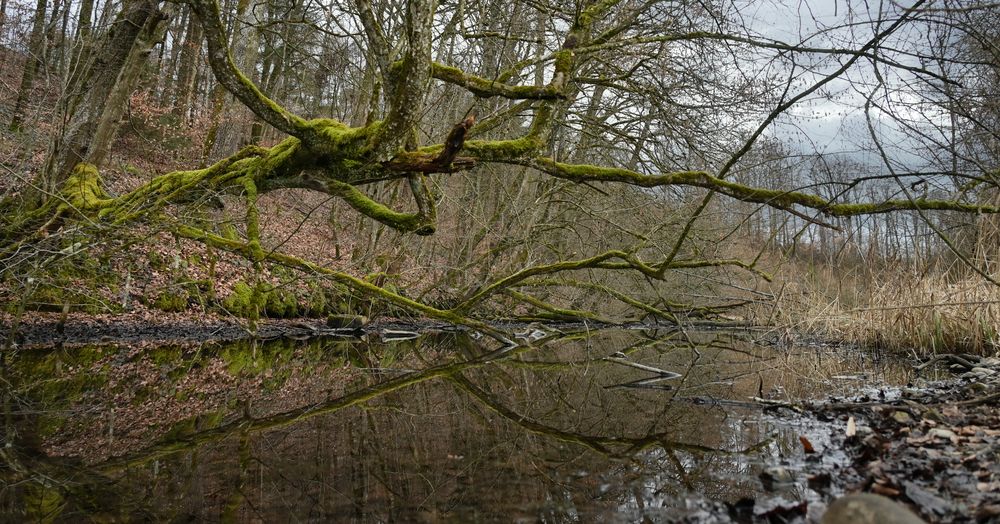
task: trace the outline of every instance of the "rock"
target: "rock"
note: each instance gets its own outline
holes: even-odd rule
[[[791,471],[781,466],[768,467],[760,473],[759,477],[765,489],[769,491],[774,491],[777,487],[790,485],[794,482],[795,478]]]
[[[979,521],[982,522],[990,521],[994,519],[1000,518],[1000,505],[984,505],[976,510],[975,518]]]
[[[962,375],[965,377],[977,378],[981,380],[986,380],[991,378],[998,373],[993,369],[981,367],[974,367],[968,372]]]
[[[327,327],[333,329],[338,329],[359,330],[365,326],[368,322],[367,317],[360,315],[342,315],[334,314],[328,316],[326,322]]]
[[[902,483],[907,498],[915,504],[923,514],[942,516],[950,512],[951,508],[949,502],[933,493],[923,488],[915,482],[906,481]]]
[[[888,498],[879,495],[869,494],[856,494],[842,497],[831,504],[822,519],[821,524],[921,524],[925,522],[904,506]]]

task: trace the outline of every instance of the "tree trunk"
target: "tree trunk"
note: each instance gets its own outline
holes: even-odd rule
[[[29,98],[32,92],[35,77],[40,66],[44,45],[45,21],[47,6],[47,0],[37,0],[29,46],[29,55],[25,63],[21,81],[9,129],[13,132],[20,132],[22,128],[22,118]]]
[[[170,47],[169,54],[166,60],[166,64],[161,64],[160,70],[164,72],[161,76],[162,81],[160,85],[158,94],[161,105],[167,105],[171,104],[170,96],[175,92],[175,78],[179,61],[179,57],[182,47],[181,42],[186,38],[185,31],[189,26],[188,18],[194,16],[190,9],[184,11],[182,17],[171,24],[172,28],[170,31]]]
[[[239,149],[247,140],[247,130],[253,119],[253,114],[244,104],[234,103],[235,99],[220,86],[218,96],[214,99],[212,121],[204,147],[204,158],[203,163],[207,164],[219,159]],[[254,24],[254,16],[257,6],[261,5],[262,0],[240,0],[237,6],[237,12],[231,31],[232,53],[237,67],[252,81],[257,81],[256,69],[259,53],[259,33]],[[226,125],[220,125],[222,113],[226,115]]]
[[[95,153],[102,158],[110,137],[107,123],[101,128],[102,121],[106,118],[105,111],[118,111],[119,119],[124,107],[108,108],[108,100],[113,95],[121,97],[121,88],[131,92],[131,87],[118,81],[129,79],[120,76],[128,63],[132,51],[143,35],[149,36],[152,29],[146,24],[156,25],[165,15],[159,11],[155,0],[131,0],[126,2],[113,25],[96,46],[96,53],[83,68],[76,84],[68,87],[66,96],[71,98],[65,102],[68,123],[61,134],[51,142],[46,166],[34,184],[38,193],[29,199],[28,206],[34,206],[43,202],[58,189],[76,164],[89,158]]]
[[[201,54],[203,36],[202,31],[202,25],[193,13],[189,17],[185,40],[181,50],[180,61],[178,68],[178,77],[173,104],[173,113],[182,121],[187,121],[195,85],[197,60]]]
[[[122,117],[128,105],[128,100],[138,83],[149,54],[155,44],[163,40],[168,23],[169,16],[152,16],[147,21],[134,43],[109,95],[104,104],[104,108],[90,143],[89,153],[85,159],[88,163],[100,166],[107,155],[108,147],[116,137],[121,124]]]
[[[90,52],[91,44],[92,17],[94,8],[94,0],[82,0],[79,14],[76,38],[76,48],[73,53],[73,58],[69,69],[71,77],[75,75],[78,66],[82,63],[86,63]]]

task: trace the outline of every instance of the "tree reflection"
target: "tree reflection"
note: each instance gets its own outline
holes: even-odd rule
[[[789,446],[794,435],[772,433],[750,408],[679,401],[695,393],[701,398],[738,399],[757,394],[758,375],[770,373],[761,362],[771,357],[779,374],[789,363],[725,335],[647,337],[638,332],[609,332],[597,336],[557,335],[515,348],[491,349],[463,336],[427,337],[394,345],[328,339],[145,350],[123,359],[125,348],[93,350],[75,355],[55,352],[24,356],[4,376],[5,442],[1,497],[4,514],[39,520],[71,520],[102,515],[114,519],[265,521],[292,516],[301,520],[491,520],[592,518],[680,504],[685,493],[695,491],[723,501],[753,494],[754,457]],[[679,374],[669,391],[606,387],[643,377],[643,370],[614,362],[618,357]],[[163,422],[140,420],[156,404]],[[193,416],[171,423],[193,405],[200,407]]]

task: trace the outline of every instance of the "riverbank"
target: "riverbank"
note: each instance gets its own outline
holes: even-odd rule
[[[802,449],[778,464],[767,465],[759,480],[774,496],[727,506],[734,522],[772,521],[776,519],[814,521],[834,499],[850,493],[875,493],[901,503],[928,522],[997,522],[1000,518],[1000,388],[1000,357],[982,358],[966,355],[945,357],[921,365],[920,373],[955,374],[951,378],[930,381],[918,375],[908,387],[878,389],[853,399],[831,398],[821,402],[799,403],[755,399],[776,424],[791,424],[799,428]],[[784,495],[799,490],[805,490],[805,505],[801,499],[790,500]]]

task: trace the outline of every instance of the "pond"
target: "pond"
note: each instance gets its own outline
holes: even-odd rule
[[[784,457],[802,453],[796,429],[774,422],[746,400],[756,396],[796,399],[851,393],[872,385],[905,383],[906,367],[840,348],[763,346],[751,343],[748,333],[614,330],[553,335],[515,348],[497,348],[495,342],[458,333],[427,335],[403,341],[320,338],[160,346],[145,344],[23,350],[7,359],[3,375],[6,443],[0,507],[4,520],[307,521],[629,521],[675,517],[699,510],[691,501],[732,502],[759,494],[759,471]],[[802,486],[791,486],[788,497],[805,497]]]

